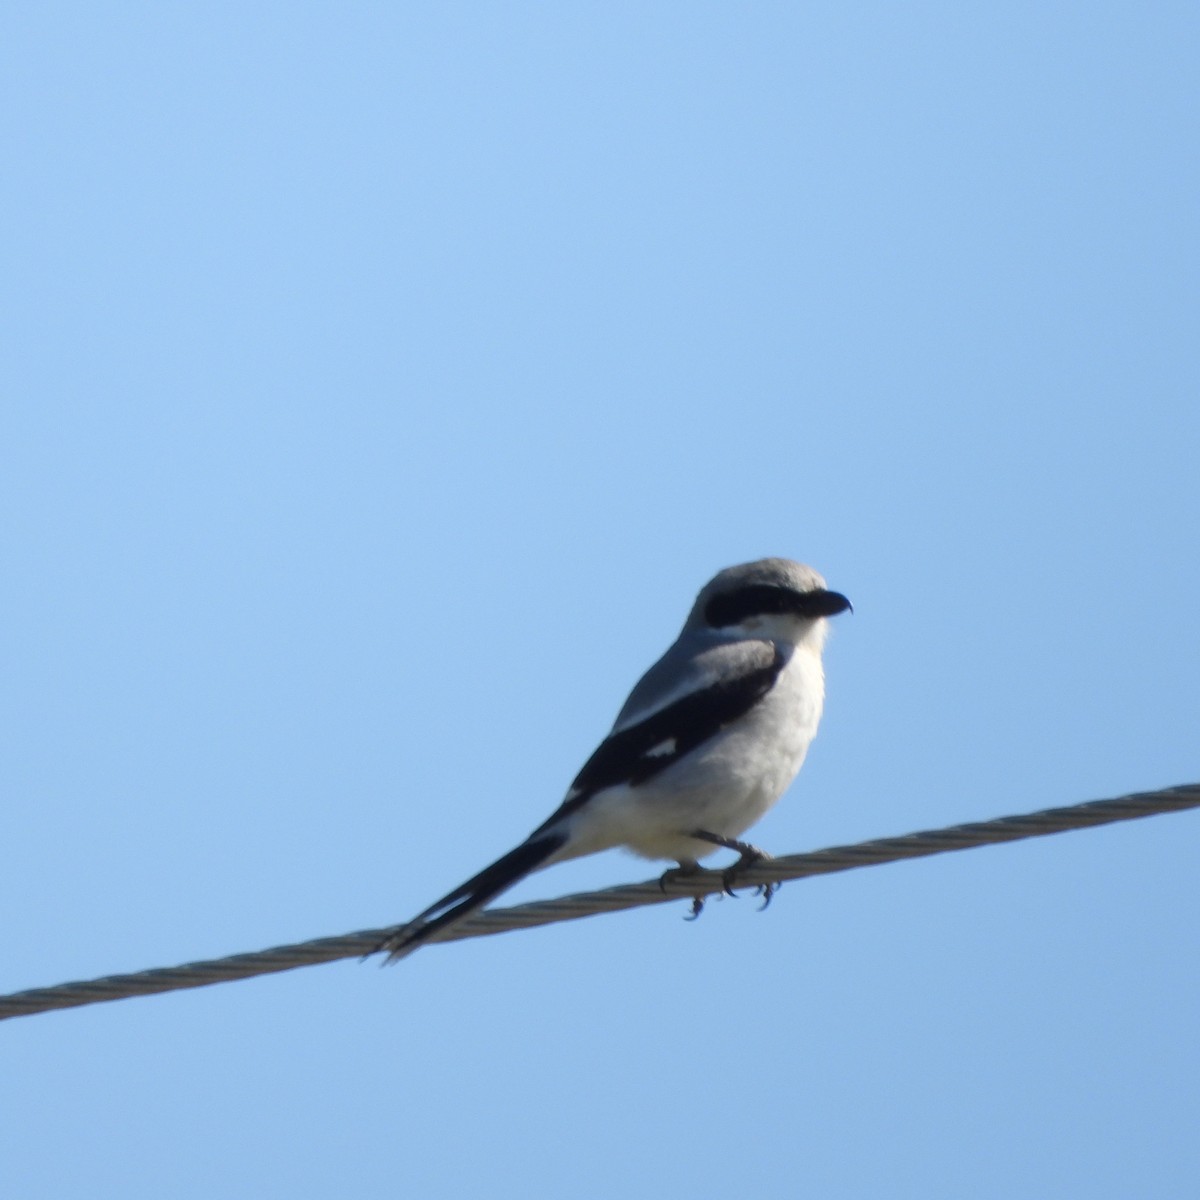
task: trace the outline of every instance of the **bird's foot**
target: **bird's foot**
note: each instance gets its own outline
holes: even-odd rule
[[[660,878],[659,884],[661,891],[666,892],[667,884],[685,880],[700,869],[698,864],[692,863],[668,869]],[[690,913],[684,919],[690,921],[697,919],[704,908],[706,897],[702,895],[697,895],[692,898]]]
[[[722,873],[723,892],[730,896],[737,896],[733,889],[738,875],[757,862],[772,858],[769,854],[751,844],[703,830],[699,829],[691,831],[691,836],[721,847],[738,851],[739,858]],[[758,911],[764,910],[779,887],[779,883],[771,882],[757,887],[755,894],[763,897],[763,902]]]
[[[725,894],[736,897],[734,889],[738,878],[746,869],[764,860],[770,859],[771,855],[754,846],[744,843],[737,843],[736,847],[739,851],[739,858],[722,873],[722,881]],[[766,909],[780,885],[776,881],[757,886],[754,894],[763,898],[759,911]]]

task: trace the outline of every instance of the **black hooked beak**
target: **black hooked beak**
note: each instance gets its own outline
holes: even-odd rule
[[[844,611],[853,611],[852,605],[848,598],[838,592],[822,589],[802,594],[798,599],[797,608],[799,615],[812,619],[834,616]]]

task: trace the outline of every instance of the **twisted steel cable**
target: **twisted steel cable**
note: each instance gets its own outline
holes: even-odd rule
[[[1063,832],[1200,807],[1200,783],[1187,785],[871,841],[812,852],[762,860],[738,875],[738,886],[751,887]],[[390,928],[381,928],[312,940],[228,957],[17,992],[0,997],[0,1019],[236,980],[373,953]],[[723,891],[723,873],[719,870],[699,872],[680,879],[650,881],[478,913],[435,935],[430,941],[449,941],[495,934]]]

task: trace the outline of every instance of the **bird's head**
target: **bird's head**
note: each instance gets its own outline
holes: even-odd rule
[[[843,594],[829,590],[822,576],[809,566],[784,558],[767,558],[721,570],[700,592],[685,628],[732,638],[746,637],[785,641],[796,645],[804,641],[824,641],[825,619],[853,607]]]

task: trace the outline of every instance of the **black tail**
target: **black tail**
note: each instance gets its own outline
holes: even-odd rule
[[[410,922],[397,928],[380,943],[375,952],[387,951],[386,963],[391,963],[409,954],[436,932],[466,917],[512,886],[540,865],[566,842],[565,834],[541,835],[522,843],[422,912]]]

